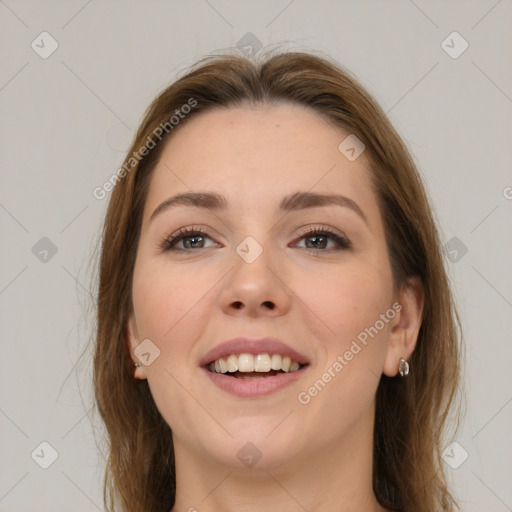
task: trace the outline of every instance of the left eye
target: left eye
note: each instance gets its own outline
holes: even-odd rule
[[[344,237],[340,236],[334,232],[322,230],[323,231],[313,231],[303,235],[300,240],[310,240],[309,247],[306,241],[306,249],[327,249],[328,242],[332,241],[343,249],[347,249],[350,248],[350,244],[348,240]]]

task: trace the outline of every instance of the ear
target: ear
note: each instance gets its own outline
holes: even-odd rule
[[[397,313],[392,323],[389,342],[383,370],[384,374],[390,377],[396,376],[398,372],[398,367],[400,358],[409,359],[415,349],[420,328],[422,323],[422,319],[424,303],[424,289],[420,279],[417,276],[409,279],[407,283],[399,294],[397,302],[401,307],[395,309]]]
[[[140,362],[134,353],[135,348],[140,344],[139,339],[138,330],[135,317],[133,313],[131,313],[128,320],[126,332],[126,339],[127,347],[129,351],[133,363]],[[138,367],[134,367],[134,377],[143,380],[147,377],[146,374],[145,366],[143,365]]]

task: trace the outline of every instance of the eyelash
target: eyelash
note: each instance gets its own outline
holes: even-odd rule
[[[297,234],[301,236],[299,240],[306,238],[320,235],[328,237],[340,245],[338,249],[324,249],[319,251],[312,248],[304,248],[305,250],[315,252],[330,252],[334,250],[346,250],[352,247],[351,242],[344,236],[323,225],[319,225],[300,229]],[[201,235],[205,235],[211,238],[207,230],[203,228],[193,226],[180,229],[175,233],[169,237],[165,237],[160,245],[163,252],[175,251],[176,252],[189,252],[191,249],[178,249],[173,246],[185,238]]]

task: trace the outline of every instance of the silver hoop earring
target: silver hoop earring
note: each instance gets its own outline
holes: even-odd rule
[[[399,361],[399,365],[398,369],[401,376],[402,377],[408,376],[410,367],[409,364],[406,359],[402,358],[401,357]]]

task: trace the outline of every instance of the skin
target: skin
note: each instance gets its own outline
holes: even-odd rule
[[[153,175],[147,197],[134,272],[133,291],[134,314],[128,324],[128,345],[135,362],[134,348],[148,337],[161,353],[150,365],[135,369],[135,378],[147,379],[157,407],[172,430],[176,455],[177,493],[173,511],[261,511],[382,511],[372,491],[372,453],[375,395],[380,375],[397,376],[399,357],[409,358],[417,340],[423,305],[423,291],[415,279],[399,293],[394,290],[382,219],[370,184],[365,153],[351,163],[337,148],[348,134],[332,127],[314,112],[300,106],[283,104],[270,107],[240,107],[203,113],[181,127],[167,143]],[[250,399],[231,396],[214,386],[197,364],[211,348],[238,335],[277,337],[308,357],[312,363],[297,382],[270,396]],[[359,333],[376,322],[396,301],[403,307],[306,406],[298,402],[298,393],[306,391],[351,345]],[[350,208],[331,205],[279,214],[276,209],[283,196],[299,191],[342,194],[356,202],[367,218],[367,223]],[[230,207],[224,212],[179,205],[163,212],[150,221],[150,215],[161,202],[176,193],[213,191],[224,195]],[[159,243],[182,227],[201,225],[210,231],[191,248],[178,241],[181,252],[162,252]],[[310,244],[314,236],[297,234],[298,229],[321,224],[342,232],[353,246],[345,250],[330,238],[327,246]],[[249,235],[263,247],[263,253],[250,265],[234,250]],[[236,454],[247,442],[252,442],[263,456],[251,469],[243,466]]]

